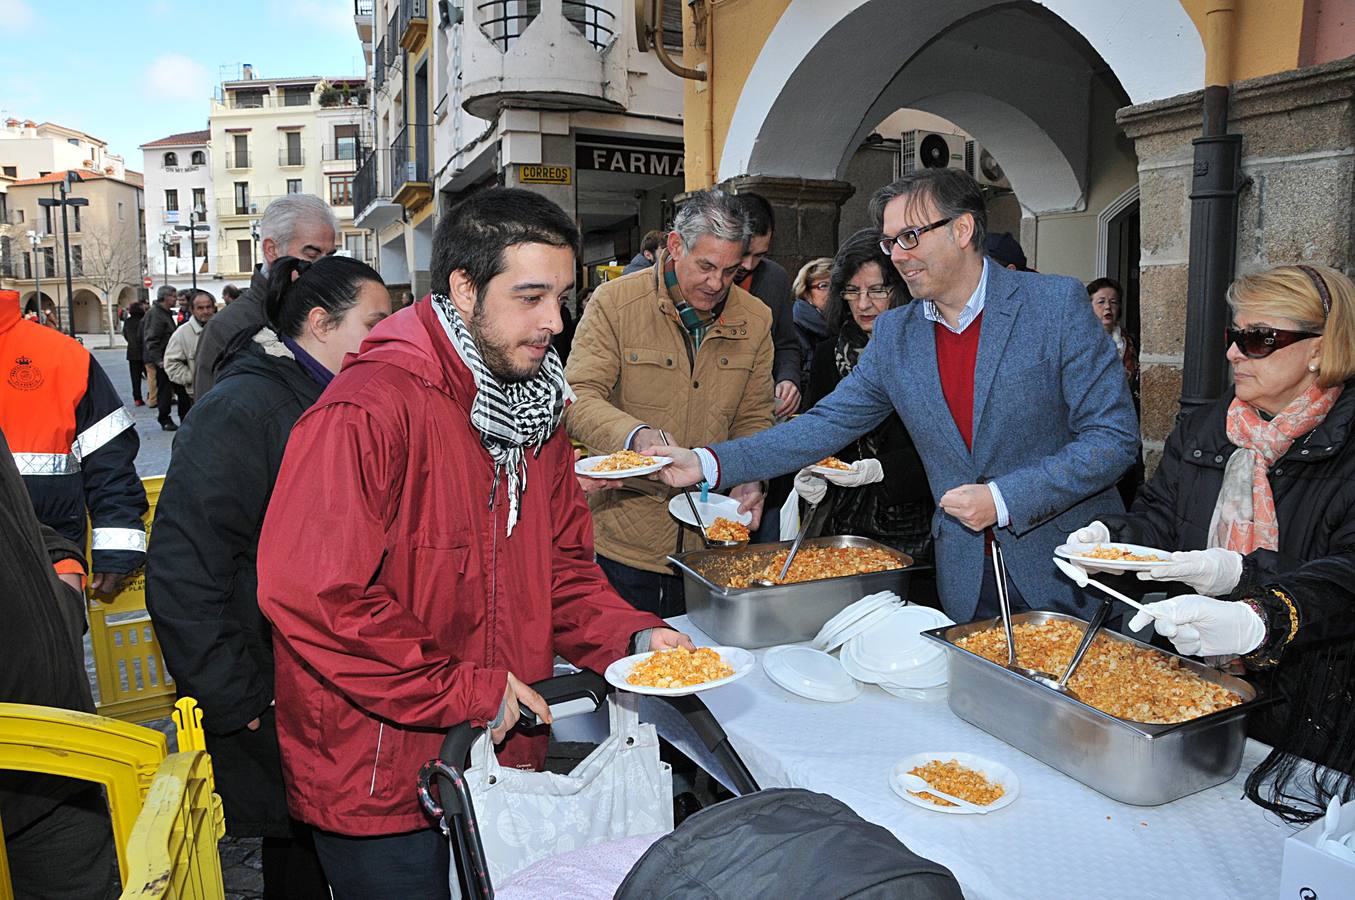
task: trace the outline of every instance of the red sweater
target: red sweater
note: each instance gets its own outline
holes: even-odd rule
[[[956,334],[939,321],[934,326],[938,372],[943,394],[958,429],[968,448],[972,451],[974,400],[974,377],[982,320],[982,311],[961,334]]]

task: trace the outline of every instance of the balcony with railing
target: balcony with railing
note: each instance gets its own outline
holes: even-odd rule
[[[394,201],[409,209],[421,207],[431,199],[430,154],[431,127],[424,125],[407,125],[397,133],[390,149],[390,195]]]
[[[384,37],[377,45],[373,56],[372,71],[373,87],[375,91],[379,92],[384,84],[386,73],[386,41]]]
[[[354,177],[353,186],[353,213],[354,223],[357,227],[374,230],[379,230],[398,220],[402,214],[402,208],[392,201],[389,186],[389,178],[382,178],[383,170],[388,171],[390,164],[390,152],[384,149],[376,149],[367,154]]]
[[[427,35],[428,27],[427,0],[398,0],[399,18],[399,31],[395,32],[402,48],[414,52]]]
[[[247,151],[242,152],[227,152],[225,155],[225,165],[228,170],[237,170],[248,169],[252,167],[251,160],[251,154]]]
[[[279,167],[300,167],[305,165],[305,156],[304,149],[300,147],[285,147],[278,150],[278,163]]]
[[[615,111],[624,108],[629,99],[625,52],[615,52],[626,32],[622,0],[460,0],[464,22],[461,72],[463,107],[473,115],[490,119],[502,103],[566,102],[577,108]]]
[[[354,16],[358,18],[368,18],[372,17],[374,12],[375,0],[354,0]]]

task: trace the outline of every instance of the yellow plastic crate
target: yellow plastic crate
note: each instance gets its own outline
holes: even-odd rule
[[[145,604],[145,576],[142,570],[131,576],[112,603],[105,603],[90,594],[87,600],[91,647],[93,651],[99,695],[98,710],[101,715],[137,723],[142,723],[170,716],[176,696],[174,683],[165,665]],[[142,479],[150,506],[144,520],[149,536],[164,477]]]

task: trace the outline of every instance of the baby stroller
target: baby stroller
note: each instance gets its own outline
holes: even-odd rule
[[[484,731],[463,723],[450,730],[439,755],[418,773],[419,800],[449,836],[452,851],[451,896],[487,900],[496,896],[495,884],[511,880],[500,897],[581,900],[600,898],[799,896],[875,898],[962,898],[957,883],[947,869],[913,854],[884,829],[866,822],[834,798],[801,790],[761,791],[718,723],[696,695],[662,699],[679,712],[723,770],[724,780],[741,795],[696,813],[673,831],[670,769],[659,761],[655,726],[638,722],[638,695],[617,693],[596,673],[578,672],[532,684],[552,708],[555,720],[608,705],[609,737],[567,776],[500,768]],[[525,710],[519,728],[536,724]]]

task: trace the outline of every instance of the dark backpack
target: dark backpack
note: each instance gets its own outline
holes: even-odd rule
[[[887,830],[864,820],[841,802],[827,795],[796,789],[770,789],[723,802],[692,815],[680,827],[651,846],[631,870],[615,896],[617,900],[739,900],[757,897],[880,900],[964,900],[958,882],[947,868],[913,853]]]

